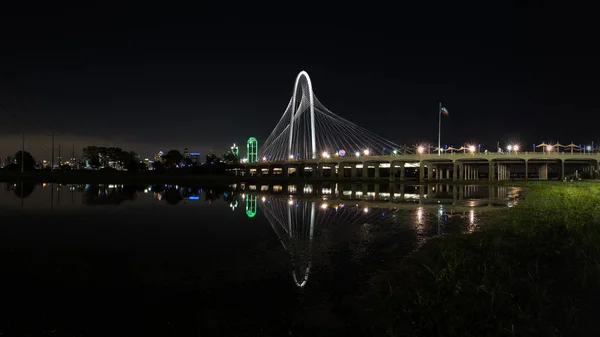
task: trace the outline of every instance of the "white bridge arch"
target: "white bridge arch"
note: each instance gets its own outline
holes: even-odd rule
[[[400,146],[377,135],[333,113],[320,103],[314,94],[312,80],[306,71],[301,71],[296,78],[292,96],[285,111],[276,126],[259,151],[259,161],[281,161],[293,159],[314,159],[320,156],[338,155],[340,156],[367,153],[371,155],[379,155],[394,154],[400,150]]]

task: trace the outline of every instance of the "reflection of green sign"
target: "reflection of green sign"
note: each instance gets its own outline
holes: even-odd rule
[[[246,213],[249,218],[255,217],[257,210],[256,196],[254,195],[248,195],[246,198]]]
[[[252,137],[250,137],[247,142],[247,151],[246,155],[248,164],[249,163],[253,163],[258,162],[258,143],[256,138]]]

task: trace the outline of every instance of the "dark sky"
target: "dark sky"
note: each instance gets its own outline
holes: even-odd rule
[[[600,141],[598,134],[598,72],[597,20],[590,9],[559,6],[548,2],[525,6],[523,2],[482,1],[459,5],[452,2],[419,1],[407,6],[399,2],[391,7],[363,1],[358,8],[350,2],[329,6],[322,3],[292,2],[276,5],[259,2],[184,5],[167,2],[106,2],[82,1],[75,5],[54,1],[43,2],[3,2],[0,11],[1,48],[0,53],[0,156],[12,154],[20,148],[21,119],[25,120],[26,148],[37,157],[49,158],[52,124],[63,149],[76,145],[76,151],[89,144],[121,146],[147,156],[159,150],[187,147],[205,154],[209,149],[221,154],[234,142],[242,145],[250,135],[264,141],[284,111],[291,96],[296,75],[301,69],[309,72],[318,99],[333,112],[402,145],[425,141],[437,142],[437,110],[441,100],[451,114],[443,120],[443,143],[458,145],[473,141],[494,150],[496,142],[520,141],[524,147],[545,140],[584,143]]]

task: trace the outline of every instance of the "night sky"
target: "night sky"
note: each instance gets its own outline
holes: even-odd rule
[[[597,24],[591,10],[560,7],[547,2],[528,7],[512,1],[483,1],[460,5],[450,1],[405,5],[356,7],[349,1],[333,7],[323,3],[289,2],[292,6],[252,1],[241,6],[229,1],[218,5],[176,5],[169,2],[107,2],[81,1],[77,6],[55,1],[37,2],[5,1],[0,10],[1,47],[0,58],[0,156],[12,155],[21,148],[20,134],[24,120],[27,150],[39,159],[49,159],[52,128],[56,133],[56,140],[69,154],[74,143],[78,156],[84,145],[116,145],[148,157],[159,150],[188,148],[193,151],[224,153],[234,141],[241,145],[251,135],[263,142],[282,115],[292,94],[295,77],[303,69],[310,74],[317,97],[331,111],[397,143],[437,142],[438,101],[442,101],[451,114],[443,119],[443,144],[459,145],[474,141],[489,149],[518,140],[524,148],[543,140],[581,143],[600,142],[598,109],[599,83]]]

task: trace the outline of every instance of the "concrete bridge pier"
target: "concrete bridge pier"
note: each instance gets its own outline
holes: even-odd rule
[[[492,160],[491,159],[488,163],[488,180],[489,182],[493,182],[495,177],[495,166]]]
[[[352,180],[355,180],[357,177],[357,165],[355,164],[351,164],[350,176]]]
[[[424,162],[422,161],[420,161],[419,172],[419,182],[423,182],[424,180],[424,169],[425,171]]]
[[[402,164],[401,162],[399,166],[400,168],[400,180],[403,181],[405,180],[405,164],[403,161]]]
[[[381,177],[380,176],[379,163],[375,163],[374,166],[374,179],[377,180]]]
[[[446,169],[446,180],[451,180],[451,171],[450,169]]]
[[[428,172],[427,173],[427,179],[431,181],[432,179],[433,181],[433,165],[430,163],[428,163],[427,168]]]
[[[454,161],[453,164],[453,175],[452,179],[455,183],[458,179],[458,165],[456,161]]]
[[[525,160],[525,181],[528,181],[529,173],[529,171],[528,160]]]
[[[548,165],[547,163],[543,163],[538,169],[538,172],[539,180],[548,180]]]

